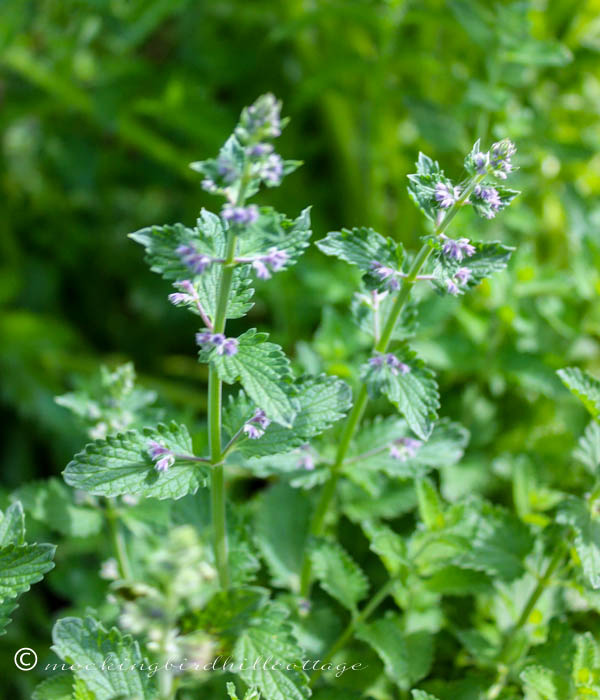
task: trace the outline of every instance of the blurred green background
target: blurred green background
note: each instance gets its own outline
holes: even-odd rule
[[[102,363],[134,360],[143,384],[158,390],[171,408],[203,421],[206,375],[195,359],[193,318],[167,304],[168,285],[147,270],[140,250],[125,234],[152,223],[192,222],[200,207],[218,208],[219,203],[201,190],[188,162],[214,155],[235,124],[240,108],[268,90],[284,100],[284,113],[293,117],[277,147],[284,157],[303,159],[306,165],[263,199],[294,217],[305,204],[313,204],[314,239],[342,226],[369,225],[413,248],[426,228],[406,194],[406,179],[420,150],[439,160],[450,176],[459,177],[463,158],[478,136],[486,144],[507,135],[517,143],[520,170],[510,184],[524,193],[496,223],[464,218],[454,230],[464,235],[504,241],[518,247],[509,269],[461,301],[427,295],[416,346],[440,374],[444,413],[464,423],[473,435],[466,461],[441,477],[445,494],[451,498],[470,490],[482,490],[508,500],[512,466],[525,460],[548,480],[570,481],[570,451],[585,419],[554,375],[555,369],[572,363],[600,372],[600,274],[600,1],[568,0],[493,3],[475,0],[215,0],[5,0],[0,6],[0,199],[0,334],[2,487],[5,495],[28,481],[58,474],[85,439],[80,426],[52,399]],[[344,376],[359,341],[348,325],[348,306],[357,278],[312,248],[298,267],[257,286],[257,304],[244,324],[268,326],[290,354]],[[60,608],[68,583],[56,571],[33,593],[2,643],[8,657],[21,639],[48,644],[47,608]],[[316,357],[303,343],[316,333]]]

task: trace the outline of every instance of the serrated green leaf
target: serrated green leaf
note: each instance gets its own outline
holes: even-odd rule
[[[584,405],[594,419],[598,420],[600,416],[600,381],[588,373],[576,367],[569,367],[556,371],[563,383]]]
[[[51,676],[37,685],[32,694],[32,700],[73,700],[73,688],[74,678],[71,673],[65,673],[59,675]]]
[[[593,677],[593,672],[598,669],[599,661],[598,645],[590,631],[586,633],[579,635],[575,638],[576,646],[575,654],[573,660],[573,674],[576,680]]]
[[[370,520],[366,520],[361,523],[363,531],[368,540],[370,549],[380,557],[390,575],[395,577],[402,570],[409,565],[405,540],[398,534],[385,524]]]
[[[371,228],[362,227],[329,232],[326,237],[315,244],[324,254],[336,257],[358,267],[364,272],[372,272],[372,263],[377,262],[385,266],[391,267],[395,270],[400,270],[404,257],[404,252],[402,246],[391,238],[386,238]]]
[[[44,482],[35,482],[27,484],[17,491],[17,496],[23,503],[29,516],[41,522],[46,523],[48,527],[70,537],[86,537],[96,534],[101,531],[103,524],[102,514],[96,509],[89,507],[75,505],[73,498],[73,492],[63,483],[54,477]]]
[[[437,422],[429,439],[411,456],[407,455],[404,461],[395,458],[390,455],[389,448],[396,440],[411,436],[407,421],[394,417],[376,420],[362,428],[349,452],[348,463],[343,468],[347,475],[365,470],[382,471],[393,477],[411,477],[422,476],[432,469],[455,464],[462,456],[470,434],[460,424],[452,422],[445,418]]]
[[[577,449],[574,453],[574,457],[584,465],[591,474],[597,474],[600,467],[600,424],[595,421],[591,421],[586,428],[583,435],[579,440]]]
[[[386,673],[401,689],[406,690],[423,678],[429,673],[433,659],[433,636],[426,632],[418,632],[411,634],[404,634],[402,627],[401,618],[395,613],[388,613],[384,617],[369,624],[363,624],[358,627],[356,636],[371,646],[382,660]]]
[[[341,546],[336,543],[320,539],[311,546],[310,556],[315,579],[319,581],[321,587],[345,607],[351,611],[355,612],[358,603],[367,595],[369,587],[368,581],[364,573],[352,558]]]
[[[243,700],[260,700],[260,694],[256,688],[250,688],[244,695]],[[230,682],[226,683],[226,687],[230,700],[239,700],[234,684]]]
[[[4,635],[7,631],[5,629],[11,621],[11,616],[12,614],[18,606],[18,604],[14,598],[12,599],[0,599],[0,636]]]
[[[439,210],[439,205],[435,199],[435,187],[438,183],[442,182],[452,188],[452,184],[448,179],[444,177],[444,172],[440,168],[438,162],[433,160],[420,151],[416,165],[417,172],[407,176],[409,181],[408,188],[408,192],[410,197],[418,208],[424,213],[426,217],[433,221],[436,217]]]
[[[115,627],[107,631],[99,622],[90,617],[82,618],[69,617],[58,620],[54,626],[52,634],[53,644],[52,649],[64,661],[75,666],[75,675],[82,679],[98,700],[110,700],[122,696],[144,700],[156,697],[155,676],[149,679],[149,673],[140,670],[142,663],[148,668],[148,662],[142,657],[138,643],[130,636],[124,635]],[[109,671],[107,665],[112,665]]]
[[[96,696],[87,686],[84,681],[80,678],[76,678],[73,687],[73,700],[96,700]]]
[[[443,529],[445,525],[444,512],[442,501],[432,481],[426,478],[420,478],[416,482],[417,499],[420,517],[426,528],[430,530],[439,530]]]
[[[272,423],[261,438],[256,440],[242,439],[236,449],[245,457],[258,457],[285,452],[304,444],[311,438],[323,432],[345,416],[351,405],[352,396],[350,388],[346,383],[336,377],[322,375],[314,377],[304,377],[295,382],[293,389],[298,411],[291,429]],[[241,392],[236,399],[231,399],[224,415],[223,424],[230,437],[238,431],[244,422],[252,416],[254,407]]]
[[[424,441],[431,435],[439,406],[439,392],[434,372],[427,367],[405,343],[392,354],[388,353],[379,357],[382,361],[380,366],[374,366],[370,363],[364,366],[361,377],[366,384],[371,396],[376,397],[383,393],[395,405],[406,420],[412,431]],[[393,356],[409,369],[405,372],[392,368],[385,360]]]
[[[584,577],[591,587],[595,589],[600,588],[600,522],[592,518],[590,511],[585,502],[574,496],[570,496],[558,507],[557,521],[571,526],[575,534],[574,545],[582,567]]]
[[[303,700],[310,696],[307,676],[302,669],[303,653],[292,634],[291,628],[285,619],[287,613],[283,606],[272,604],[265,609],[264,613],[256,618],[253,625],[248,627],[239,637],[234,647],[234,657],[237,664],[245,664],[239,675],[249,687],[257,687],[264,696],[265,700]],[[265,661],[249,665],[247,661],[260,659]],[[277,668],[272,667],[277,663]]]
[[[279,483],[267,490],[260,498],[255,520],[255,540],[263,558],[266,562],[273,579],[273,585],[287,588],[295,592],[299,590],[301,569],[306,542],[310,512],[310,505],[304,493],[283,483]]]
[[[148,453],[149,441],[156,441],[178,455],[188,456],[193,455],[191,439],[186,427],[173,422],[168,425],[159,424],[156,428],[123,433],[90,443],[68,464],[63,474],[66,482],[71,486],[96,495],[113,496],[127,494],[158,498],[179,498],[189,493],[194,493],[206,483],[206,469],[197,463],[178,459],[166,472],[158,473]]]
[[[41,580],[44,574],[54,567],[53,558],[56,547],[50,544],[26,544],[24,545],[8,545],[0,548],[0,600],[8,598],[14,598],[21,593],[29,590],[31,585]]]
[[[3,515],[0,512],[0,547],[12,544],[19,545],[24,543],[25,539],[25,525],[23,508],[21,503],[17,501],[7,508]]]
[[[303,210],[295,220],[290,220],[270,207],[261,207],[258,220],[254,223],[245,228],[243,235],[239,237],[236,257],[243,257],[266,255],[272,247],[287,254],[287,260],[282,268],[286,268],[296,263],[304,251],[308,247],[311,234],[310,207]]]
[[[544,700],[565,700],[564,689],[563,685],[555,673],[549,669],[539,666],[529,666],[521,672],[520,677],[527,693],[527,699]]]
[[[290,363],[280,346],[267,341],[268,335],[264,333],[259,333],[254,329],[250,329],[238,338],[238,352],[233,356],[219,355],[213,350],[209,357],[221,380],[229,384],[240,381],[246,393],[256,405],[264,411],[270,420],[274,421],[285,427],[291,427],[297,412],[297,403],[293,398],[289,381],[291,377]]]
[[[202,305],[212,320],[216,311],[219,282],[222,274],[221,265],[212,265],[200,275],[195,275],[182,261],[176,250],[181,245],[194,247],[198,252],[217,258],[224,258],[226,247],[226,236],[221,219],[216,215],[203,209],[197,221],[197,226],[192,229],[180,224],[147,227],[128,236],[146,248],[146,259],[152,271],[159,273],[165,279],[171,281],[191,279],[194,283]],[[251,299],[254,292],[249,286],[251,282],[248,266],[238,266],[234,270],[227,308],[227,319],[240,318],[252,307]]]
[[[469,241],[475,247],[475,252],[472,256],[464,258],[460,261],[442,253],[443,241],[434,238],[434,244],[436,252],[432,259],[434,264],[432,273],[435,279],[435,284],[441,292],[446,293],[446,280],[452,279],[459,268],[469,268],[471,275],[466,284],[456,283],[461,292],[478,286],[481,281],[489,277],[494,273],[505,269],[511,256],[515,249],[504,245],[498,242],[487,242]]]

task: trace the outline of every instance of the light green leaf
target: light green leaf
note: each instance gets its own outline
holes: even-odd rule
[[[591,474],[598,474],[598,470],[600,466],[600,424],[595,421],[591,421],[586,428],[583,435],[579,440],[578,447],[574,453],[574,457],[584,465]]]
[[[96,700],[96,696],[87,686],[84,681],[80,678],[76,678],[73,688],[73,700]]]
[[[161,499],[170,498],[179,498],[189,493],[194,493],[206,483],[206,468],[194,462],[177,459],[177,455],[184,456],[193,456],[191,439],[186,427],[173,422],[168,425],[159,424],[156,428],[123,433],[90,443],[68,464],[64,472],[65,481],[72,487],[81,489],[93,494],[113,497],[118,495],[129,494]],[[158,473],[148,453],[149,441],[156,441],[176,454],[176,461],[166,472]]]
[[[229,589],[215,593],[201,610],[185,618],[182,624],[184,632],[193,632],[201,628],[212,635],[229,639],[236,639],[248,625],[252,618],[260,609],[264,607],[268,599],[269,591],[263,588],[243,586]]]
[[[384,524],[371,520],[366,520],[361,522],[361,526],[365,535],[369,541],[370,549],[380,557],[388,572],[394,577],[398,575],[400,571],[406,568],[409,564],[407,553],[405,540],[388,526]]]
[[[61,674],[50,677],[38,684],[34,690],[32,696],[32,700],[73,700],[73,690],[74,678],[71,673],[61,673]]]
[[[574,496],[570,496],[558,507],[557,521],[571,526],[575,535],[574,543],[583,573],[585,579],[592,588],[600,589],[600,522],[593,518],[585,502]]]
[[[237,353],[231,356],[219,355],[213,349],[208,355],[221,380],[230,384],[239,380],[250,399],[265,412],[268,418],[288,428],[292,426],[298,407],[291,394],[290,382],[291,378],[290,363],[280,346],[267,341],[268,335],[252,329],[247,331],[238,338],[239,345]]]
[[[406,690],[423,678],[429,673],[433,658],[433,636],[426,632],[419,632],[411,634],[405,634],[402,629],[401,618],[395,613],[390,613],[372,623],[360,625],[357,631],[357,637],[370,645],[382,660],[386,673],[401,689]]]
[[[426,478],[421,478],[416,481],[416,487],[418,504],[420,517],[427,529],[432,530],[439,530],[443,529],[445,524],[443,503],[432,481]]]
[[[260,700],[260,694],[256,688],[250,688],[244,695],[243,700]],[[239,700],[234,684],[230,682],[227,682],[226,687],[230,700]]]
[[[284,483],[279,483],[268,489],[259,500],[255,522],[255,535],[256,543],[273,577],[273,585],[288,588],[295,592],[299,591],[301,569],[306,542],[310,512],[310,505],[304,492],[292,488]]]
[[[371,228],[362,227],[329,232],[325,238],[315,243],[324,254],[336,257],[358,267],[364,272],[372,273],[372,264],[376,262],[397,271],[401,269],[404,258],[404,251],[402,245],[390,238],[385,238]]]
[[[381,360],[381,366],[374,366],[368,363],[364,366],[361,377],[366,383],[372,398],[384,393],[405,418],[410,428],[420,439],[425,440],[431,435],[439,406],[439,394],[434,372],[425,366],[424,362],[417,358],[416,354],[404,344],[393,354],[380,355],[375,357]],[[406,367],[406,371],[400,371],[390,366],[386,360],[392,357],[399,361]]]
[[[226,246],[226,237],[221,220],[218,216],[203,209],[197,221],[197,227],[190,229],[181,224],[149,227],[128,235],[135,241],[143,245],[146,250],[146,259],[153,271],[159,273],[165,279],[171,281],[189,279],[193,281],[198,292],[201,304],[211,318],[215,316],[219,282],[222,272],[221,264],[212,265],[200,275],[195,275],[182,261],[181,257],[176,251],[179,246],[192,246],[200,253],[219,258],[224,258]],[[251,298],[254,292],[249,287],[251,280],[248,266],[237,266],[234,271],[227,308],[227,318],[240,318],[252,307]]]
[[[25,539],[25,527],[23,507],[21,503],[17,501],[7,508],[3,516],[0,512],[0,547],[12,544],[19,545],[24,543]]]
[[[588,373],[576,367],[569,367],[556,371],[563,383],[584,405],[594,419],[598,420],[600,416],[600,381]]]
[[[45,574],[55,566],[52,561],[56,547],[50,544],[25,544],[23,545],[8,545],[0,548],[0,600],[8,598],[14,598],[21,593],[29,590],[31,585],[41,580]]]
[[[345,473],[349,474],[366,470],[375,471],[382,471],[393,477],[409,477],[422,476],[432,469],[455,464],[462,456],[470,434],[460,424],[444,419],[437,422],[429,439],[421,445],[412,457],[407,455],[405,460],[396,459],[390,455],[389,447],[397,440],[411,435],[406,421],[394,416],[383,419],[378,419],[362,428],[350,451],[347,465],[343,468]]]
[[[438,700],[438,698],[424,691],[420,690],[411,690],[413,700]]]
[[[452,183],[446,178],[437,161],[434,161],[420,151],[416,165],[417,172],[407,176],[409,180],[408,191],[410,197],[418,208],[424,213],[426,217],[433,221],[436,217],[439,210],[439,205],[435,199],[435,188],[438,183],[442,182],[452,187]]]
[[[18,498],[23,502],[29,517],[44,523],[50,528],[70,537],[85,537],[96,534],[101,531],[103,524],[102,514],[96,509],[89,507],[75,505],[73,498],[73,491],[56,478],[53,477],[44,482],[36,482],[28,483],[17,491]]]
[[[526,697],[529,700],[565,700],[565,695],[562,694],[563,688],[559,678],[554,672],[549,669],[539,666],[528,666],[521,672],[520,677],[523,682],[527,694]]]
[[[256,440],[242,438],[236,449],[246,457],[259,457],[286,452],[305,443],[311,438],[323,432],[345,416],[351,405],[351,391],[348,385],[337,377],[322,375],[314,377],[303,377],[293,385],[294,395],[298,410],[291,429],[272,423],[261,438]],[[241,392],[237,399],[231,399],[223,420],[224,427],[231,437],[238,431],[244,422],[252,416],[254,407]]]
[[[359,601],[367,595],[369,588],[368,580],[362,570],[345,550],[336,543],[320,539],[311,546],[310,556],[314,575],[323,589],[349,610],[355,612]]]
[[[86,686],[94,693],[96,700],[112,700],[121,696],[138,700],[148,700],[156,697],[155,677],[149,678],[148,673],[140,670],[142,662],[147,668],[148,662],[142,657],[138,643],[129,636],[123,636],[119,630],[114,627],[108,631],[97,621],[90,617],[82,618],[69,617],[58,620],[53,629],[53,650],[64,661],[75,666],[75,675],[85,682]],[[105,670],[107,665],[111,665],[111,670]]]
[[[277,604],[271,604],[265,610],[239,637],[235,645],[233,654],[237,664],[245,664],[239,675],[248,686],[258,688],[266,700],[303,700],[310,696],[307,676],[302,669],[303,653],[292,634],[291,628],[285,619],[287,612],[284,607]],[[271,664],[248,664],[248,660],[260,659],[273,659]],[[277,661],[278,668],[272,668]]]
[[[524,64],[528,66],[543,67],[547,66],[558,67],[565,66],[573,60],[573,55],[567,46],[554,41],[549,41],[531,40],[519,44],[506,51],[504,55],[506,60],[516,63]]]

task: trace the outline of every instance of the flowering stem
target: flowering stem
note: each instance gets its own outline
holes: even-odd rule
[[[309,532],[311,536],[316,537],[322,534],[325,517],[330,508],[341,473],[341,469],[354,434],[361,420],[368,402],[367,386],[363,383],[343,429],[338,448],[329,478],[325,484],[311,522]],[[409,298],[415,283],[433,248],[426,242],[421,248],[414,259],[408,271],[378,340],[375,344],[375,352],[385,353],[391,341],[394,329],[403,309]],[[460,209],[473,191],[476,185],[484,179],[485,175],[478,174],[471,179],[460,196],[435,227],[435,235],[439,235],[445,231]],[[304,556],[301,572],[300,595],[304,598],[308,597],[311,581],[311,562],[307,551]]]

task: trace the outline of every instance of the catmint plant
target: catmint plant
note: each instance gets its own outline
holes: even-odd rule
[[[497,241],[475,240],[465,234],[465,215],[484,229],[519,194],[504,185],[514,170],[515,146],[506,138],[486,148],[477,142],[465,159],[463,177],[451,180],[433,159],[420,154],[407,191],[428,222],[421,248],[411,255],[400,242],[364,226],[331,232],[316,243],[320,251],[356,267],[362,275],[348,314],[363,338],[345,380],[325,373],[317,355],[303,345],[293,363],[267,333],[252,327],[239,335],[228,321],[245,317],[252,309],[255,282],[266,283],[298,262],[311,237],[309,208],[290,218],[252,199],[278,185],[300,165],[277,154],[276,143],[285,125],[279,101],[266,94],[244,110],[232,134],[215,158],[191,164],[204,190],[218,198],[214,213],[203,209],[194,225],[153,225],[129,235],[144,248],[149,267],[165,280],[165,302],[190,313],[190,345],[209,372],[206,429],[165,420],[155,393],[138,388],[131,365],[101,372],[100,378],[57,400],[76,414],[92,440],[68,464],[63,475],[96,532],[107,529],[109,555],[98,572],[108,587],[107,608],[58,620],[53,630],[54,652],[71,665],[60,682],[81,697],[161,699],[208,697],[254,700],[355,697],[345,674],[373,665],[378,674],[359,686],[369,696],[436,700],[435,640],[440,632],[462,648],[461,663],[474,669],[474,697],[566,697],[597,688],[597,643],[583,634],[570,640],[578,651],[573,661],[553,668],[555,653],[535,655],[532,616],[560,584],[556,577],[571,565],[579,567],[574,586],[589,593],[600,586],[598,544],[596,540],[599,391],[596,381],[570,368],[560,376],[593,414],[577,454],[591,474],[589,496],[546,495],[550,517],[533,509],[534,478],[517,480],[517,515],[476,495],[447,501],[429,473],[457,465],[470,437],[461,425],[439,416],[440,398],[435,373],[412,347],[422,296],[461,297],[507,264],[513,249]],[[378,576],[369,576],[337,535],[342,519],[350,521],[378,563]],[[464,620],[448,620],[443,596],[478,597]],[[247,476],[259,481],[258,495],[242,503],[234,495]],[[50,678],[37,688],[37,699],[49,700],[59,683]],[[128,670],[102,668],[107,655],[127,664]],[[414,512],[414,525],[400,533],[397,519]]]

